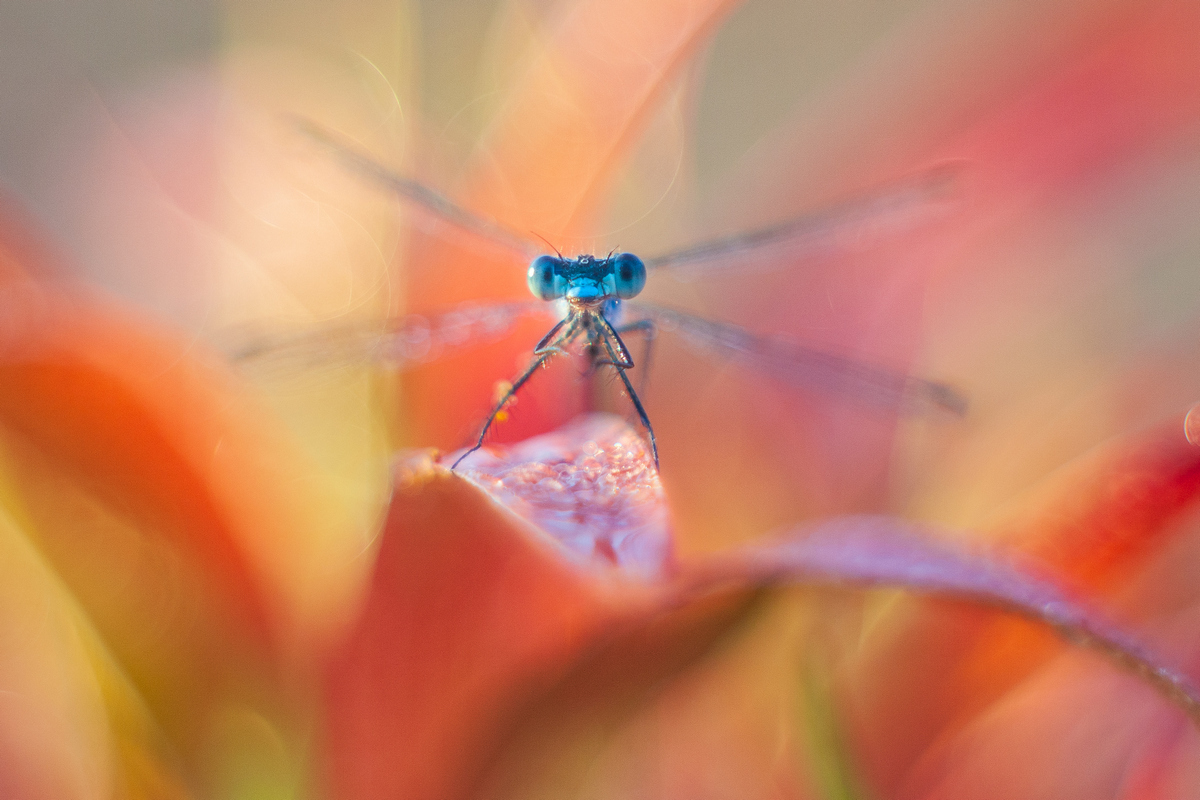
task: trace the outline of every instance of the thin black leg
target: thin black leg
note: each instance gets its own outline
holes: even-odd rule
[[[573,315],[563,318],[543,337],[535,347],[533,351],[535,355],[541,355],[555,345],[549,343],[569,321],[573,329],[579,324]]]
[[[603,339],[611,360],[598,360],[597,364],[607,364],[622,369],[633,368],[635,364],[628,350],[620,336],[610,323],[602,314],[594,313],[592,317],[598,332],[599,338]]]
[[[652,319],[647,318],[633,322],[615,329],[618,334],[637,333],[643,334],[644,349],[642,358],[638,361],[639,373],[639,391],[643,394],[647,394],[653,345],[657,335],[657,326]]]
[[[503,397],[492,410],[482,428],[475,444],[461,455],[451,466],[451,472],[468,456],[481,448],[487,433],[497,416],[509,401],[543,364],[555,355],[561,353],[563,345],[567,344],[577,336],[580,330],[578,320],[569,317],[571,323],[564,331],[563,326],[568,320],[560,321],[551,332],[562,331],[552,342],[548,342],[550,334],[542,340],[535,351],[536,357],[519,377],[515,379]]]
[[[604,345],[610,356],[611,362],[624,384],[641,421],[647,432],[656,470],[659,468],[659,461],[655,435],[647,414],[639,398],[625,372],[628,367],[620,365],[617,361],[618,357],[613,348],[613,338],[624,350],[624,345],[614,330],[609,325],[607,330],[612,331],[612,338],[604,336]],[[628,361],[629,365],[632,366],[632,362]]]

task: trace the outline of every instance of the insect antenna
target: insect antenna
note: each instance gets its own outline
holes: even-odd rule
[[[560,259],[565,259],[565,257],[559,249],[551,242],[539,233],[533,232],[533,235],[544,242],[557,254]]]

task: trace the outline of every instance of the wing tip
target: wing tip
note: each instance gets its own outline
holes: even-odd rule
[[[936,408],[957,418],[964,418],[969,413],[970,403],[966,396],[954,388],[946,384],[931,382],[925,384],[925,394],[927,398]]]

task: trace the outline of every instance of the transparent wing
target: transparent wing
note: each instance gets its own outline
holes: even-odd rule
[[[787,265],[794,265],[795,259],[817,257],[863,245],[893,233],[900,233],[944,214],[952,208],[963,167],[962,163],[945,163],[852,200],[762,229],[711,240],[644,260],[647,268],[677,270],[686,275],[731,270],[744,271],[771,267],[767,258],[773,257],[776,266],[787,257]]]
[[[382,188],[434,215],[439,219],[469,233],[482,237],[510,250],[527,261],[544,252],[544,246],[499,223],[465,210],[443,195],[418,182],[390,170],[350,141],[306,119],[294,117],[293,122],[298,130],[329,153],[346,168]]]
[[[792,385],[844,396],[852,400],[910,413],[947,412],[960,417],[967,411],[967,400],[953,388],[944,384],[914,377],[831,353],[807,347],[781,337],[762,336],[730,323],[718,322],[676,310],[643,303],[629,303],[630,311],[651,318],[662,331],[673,331],[690,344],[702,350],[715,350],[736,357],[738,361]]]
[[[227,335],[226,339],[237,339],[237,343],[225,349],[231,360],[243,367],[260,371],[291,373],[320,368],[332,368],[372,363],[401,369],[432,361],[451,353],[499,340],[509,335],[523,318],[553,316],[554,306],[540,301],[484,304],[464,304],[450,311],[432,316],[410,315],[381,323],[325,326],[290,335],[254,336],[246,333]]]
[[[944,163],[849,201],[768,227],[707,241],[644,260],[647,268],[672,270],[681,276],[724,271],[747,271],[777,266],[783,261],[793,266],[796,258],[812,258],[860,246],[891,234],[903,232],[947,212],[954,205],[955,190],[964,167],[963,163]],[[526,261],[547,251],[542,244],[498,222],[465,210],[439,192],[389,169],[349,140],[309,120],[293,118],[297,130],[331,154],[344,167],[450,225],[508,249]]]

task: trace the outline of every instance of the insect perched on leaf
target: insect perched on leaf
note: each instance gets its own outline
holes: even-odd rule
[[[649,273],[660,269],[724,270],[777,245],[820,251],[908,226],[943,202],[957,169],[944,164],[849,203],[758,230],[717,239],[647,259],[623,251],[604,256],[547,254],[539,242],[466,210],[424,185],[390,170],[339,137],[309,121],[298,120],[299,128],[347,167],[443,221],[520,254],[528,261],[527,284],[540,304],[557,303],[562,316],[534,348],[531,363],[500,392],[474,443],[453,462],[452,470],[482,446],[493,423],[502,418],[519,391],[547,361],[580,343],[591,368],[610,366],[621,381],[646,433],[656,468],[658,464],[657,444],[651,421],[627,373],[636,364],[622,336],[633,333],[645,337],[647,348],[659,329],[670,329],[699,347],[723,350],[781,380],[815,390],[839,393],[857,401],[917,413],[939,409],[959,416],[965,412],[966,400],[951,387],[815,349],[782,338],[761,335],[734,324],[712,320],[683,311],[632,300],[643,290]],[[402,321],[383,335],[341,332],[377,359],[400,362],[419,360],[437,346],[461,344],[479,333],[495,335],[512,327],[516,320],[534,310],[530,303],[505,303],[461,308],[437,318]],[[244,348],[239,357],[254,358],[288,349],[286,343]]]

